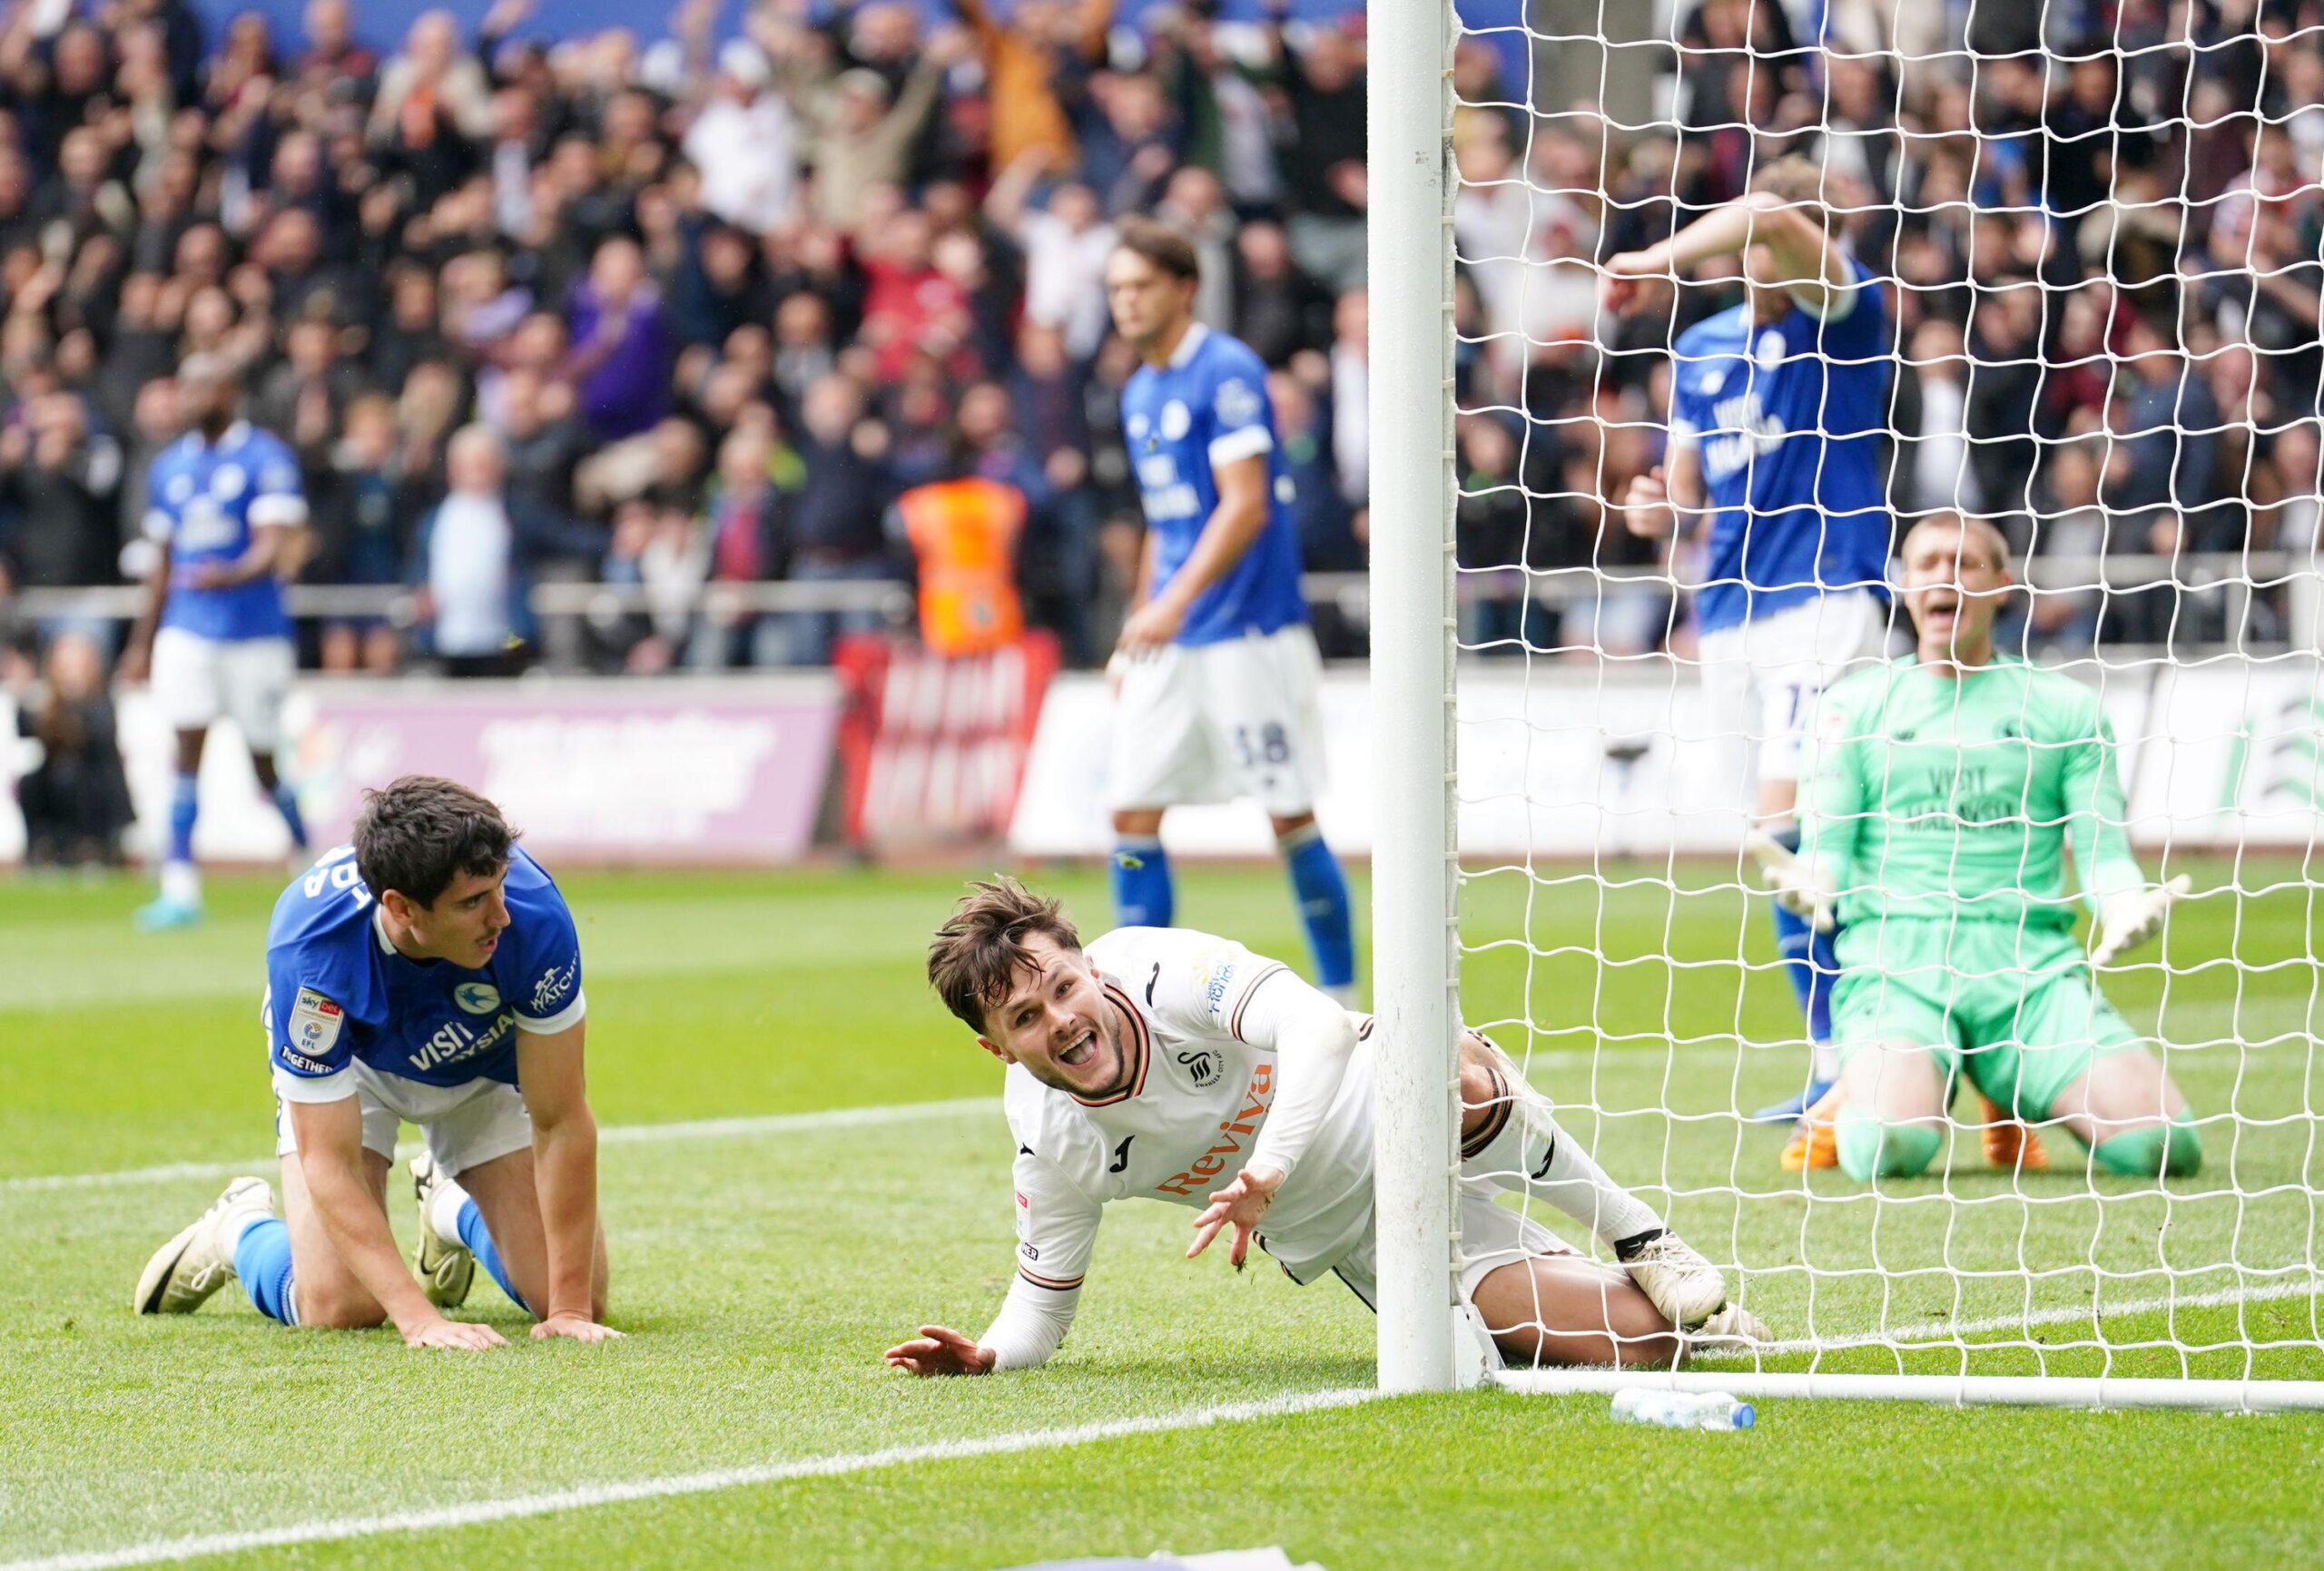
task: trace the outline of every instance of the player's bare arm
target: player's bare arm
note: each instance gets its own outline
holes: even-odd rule
[[[354,1096],[330,1102],[287,1104],[299,1149],[296,1157],[317,1217],[338,1258],[386,1311],[409,1347],[478,1350],[505,1345],[505,1339],[488,1325],[448,1321],[430,1303],[401,1258],[387,1220],[364,1176],[360,1115]]]
[[[520,1086],[535,1128],[535,1173],[547,1248],[550,1295],[545,1311],[531,1333],[536,1339],[567,1337],[588,1343],[619,1338],[623,1334],[602,1324],[595,1273],[599,1235],[597,1197],[597,1130],[585,1094],[584,1055],[585,1019],[560,1032],[523,1035],[517,1045]]]
[[[1175,637],[1197,596],[1232,569],[1258,537],[1267,523],[1268,456],[1263,452],[1213,466],[1219,495],[1219,504],[1206,521],[1191,554],[1172,578],[1128,616],[1117,643],[1120,651],[1134,658],[1160,649]]]
[[[1773,191],[1758,191],[1735,200],[1653,246],[1616,255],[1607,261],[1602,299],[1609,311],[1625,312],[1640,301],[1642,281],[1684,274],[1704,261],[1723,256],[1749,255],[1754,283],[1777,288],[1820,307],[1832,292],[1850,287],[1854,281],[1844,250],[1807,208]]]

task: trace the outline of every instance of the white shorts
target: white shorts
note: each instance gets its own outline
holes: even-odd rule
[[[1574,1248],[1533,1220],[1495,1202],[1494,1196],[1502,1192],[1487,1180],[1462,1179],[1459,1201],[1460,1252],[1459,1290],[1464,1301],[1472,1301],[1476,1287],[1495,1270],[1532,1257],[1576,1255]],[[1359,1242],[1330,1269],[1369,1307],[1376,1307],[1376,1233],[1368,1228]]]
[[[533,1128],[528,1111],[517,1088],[497,1080],[480,1079],[461,1085],[439,1086],[379,1072],[359,1061],[346,1072],[353,1075],[361,1118],[363,1148],[393,1161],[399,1124],[407,1121],[417,1124],[438,1169],[453,1176],[532,1144]],[[278,1156],[293,1154],[297,1146],[285,1103],[277,1097]]]
[[[1870,590],[1847,590],[1783,607],[1738,624],[1704,633],[1700,641],[1703,689],[1715,726],[1738,726],[1744,748],[1756,752],[1756,766],[1747,770],[1746,780],[1797,781],[1817,700],[1822,692],[1856,665],[1880,656],[1886,638],[1886,604]]]
[[[281,712],[297,665],[292,642],[281,637],[212,641],[177,628],[163,628],[155,635],[152,653],[151,686],[156,709],[173,731],[205,730],[221,716],[231,719],[252,752],[271,753],[281,742]]]
[[[1320,698],[1321,662],[1312,630],[1303,623],[1275,632],[1198,646],[1172,645],[1127,666],[1114,711],[1108,790],[1115,809],[1151,809],[1254,797],[1272,817],[1294,817],[1311,811],[1324,781]]]

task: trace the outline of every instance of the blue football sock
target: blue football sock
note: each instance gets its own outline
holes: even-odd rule
[[[1288,869],[1296,901],[1315,964],[1318,984],[1326,989],[1351,987],[1355,980],[1354,949],[1349,893],[1341,869],[1324,840],[1319,826],[1312,822],[1278,841]]]
[[[263,1314],[288,1326],[297,1324],[292,1291],[292,1253],[288,1223],[271,1216],[247,1225],[232,1252],[235,1272],[251,1301]]]
[[[198,781],[195,773],[179,772],[175,777],[170,808],[170,832],[168,859],[174,862],[190,864],[193,861],[192,837],[198,812]]]
[[[471,1198],[464,1202],[458,1215],[457,1227],[461,1241],[510,1300],[529,1312],[529,1307],[513,1286],[476,1202]]]
[[[1118,839],[1111,864],[1111,879],[1118,925],[1128,927],[1169,927],[1173,920],[1174,891],[1168,859],[1158,837],[1125,836]]]
[[[271,794],[272,801],[287,826],[295,849],[302,851],[308,848],[309,842],[295,790],[289,781],[279,779]]]
[[[1803,918],[1770,903],[1777,946],[1787,976],[1807,1025],[1811,1041],[1821,1043],[1830,1038],[1829,992],[1837,972],[1831,933],[1816,932]]]

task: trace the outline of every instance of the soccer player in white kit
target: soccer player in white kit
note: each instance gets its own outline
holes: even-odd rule
[[[202,907],[192,841],[198,810],[198,780],[209,727],[222,717],[232,718],[250,751],[254,772],[286,823],[293,858],[302,861],[308,840],[294,789],[276,772],[282,710],[297,663],[281,581],[294,566],[294,536],[309,518],[297,458],[286,443],[235,417],[240,388],[233,368],[218,358],[197,355],[178,371],[178,398],[192,429],[155,457],[151,466],[145,533],[158,550],[146,608],[133,631],[121,667],[125,681],[151,679],[153,702],[176,734],[176,771],[159,898],[138,911],[138,926],[150,930],[182,927],[199,919]]]
[[[1016,1145],[1017,1272],[1000,1314],[979,1340],[934,1325],[887,1352],[889,1363],[921,1375],[985,1373],[1045,1362],[1070,1328],[1106,1203],[1145,1197],[1197,1209],[1188,1258],[1231,1229],[1230,1259],[1241,1267],[1254,1241],[1301,1285],[1335,1274],[1369,1306],[1374,1299],[1371,1019],[1347,1011],[1285,967],[1230,940],[1188,929],[1118,928],[1084,948],[1059,904],[1004,878],[974,885],[931,946],[931,983],[1007,1071],[1004,1105]],[[1765,1327],[1729,1298],[1722,1273],[1666,1228],[1651,1208],[1600,1172],[1504,1055],[1473,1031],[1462,1042],[1462,1289],[1509,1361],[1521,1363],[1670,1363],[1701,1340],[1765,1340]],[[1623,1263],[1601,1266],[1492,1197],[1501,1188],[1541,1200],[1590,1227]]]

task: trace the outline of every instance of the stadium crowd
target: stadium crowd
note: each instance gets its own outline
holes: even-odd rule
[[[756,616],[704,588],[734,580],[902,581],[913,569],[891,505],[910,486],[972,472],[1019,488],[1029,506],[1016,567],[1028,616],[1082,663],[1100,659],[1137,572],[1139,511],[1113,402],[1134,361],[1109,332],[1099,274],[1116,218],[1152,212],[1187,230],[1205,261],[1199,316],[1249,340],[1268,362],[1310,569],[1361,568],[1366,531],[1362,24],[1221,23],[1199,9],[1117,10],[1116,0],[967,0],[940,25],[908,4],[762,0],[724,44],[707,0],[686,0],[664,36],[531,37],[527,0],[500,0],[474,34],[432,12],[384,55],[359,43],[347,0],[312,0],[295,38],[247,13],[213,38],[183,0],[111,0],[83,9],[15,0],[0,40],[0,593],[134,577],[145,463],[180,432],[172,373],[196,352],[239,369],[253,419],[296,447],[313,512],[307,583],[408,586],[410,623],[348,616],[307,630],[310,663],[384,671],[421,657],[490,671],[536,638],[525,591],[546,579],[642,585],[647,612],[595,618],[557,655],[608,671],[818,662],[862,614]],[[1953,505],[1996,515],[2034,556],[2312,547],[2316,521],[2324,0],[2116,0],[2007,8],[1829,0],[1821,44],[1778,0],[1707,0],[1680,8],[1679,47],[1658,44],[1655,112],[1582,103],[1533,109],[1487,36],[1456,54],[1463,637],[1493,652],[1587,643],[1626,653],[1686,643],[1683,594],[1559,568],[1661,569],[1608,501],[1656,461],[1670,337],[1737,297],[1735,278],[1708,278],[1619,324],[1598,309],[1593,264],[1743,191],[1749,171],[1793,150],[1819,161],[1854,248],[1894,285],[1893,498],[1900,516]],[[2224,631],[2230,602],[2171,587],[2104,598],[2106,638]],[[2089,586],[2033,600],[2037,638],[2089,640],[2102,605]],[[2314,637],[2314,606],[2271,590],[2251,605],[2255,633]]]
[[[145,464],[181,432],[172,373],[197,352],[239,370],[251,419],[295,446],[313,514],[305,582],[409,586],[412,625],[351,616],[310,630],[308,659],[331,670],[387,669],[425,654],[458,669],[497,669],[533,634],[525,590],[552,578],[645,585],[647,614],[598,619],[576,653],[601,670],[824,661],[834,634],[877,614],[723,613],[703,587],[732,580],[899,580],[912,570],[891,504],[909,486],[971,471],[1018,487],[1029,506],[1017,563],[1029,620],[1058,633],[1070,660],[1099,659],[1137,562],[1138,511],[1112,400],[1135,361],[1110,336],[1099,274],[1118,215],[1158,213],[1195,236],[1207,268],[1201,318],[1261,345],[1271,367],[1312,565],[1362,566],[1364,79],[1360,25],[1246,25],[1231,35],[1189,15],[1117,29],[1110,0],[1024,0],[1003,20],[966,0],[956,22],[931,27],[909,4],[761,5],[721,44],[712,4],[691,0],[650,44],[620,30],[544,44],[524,36],[530,0],[501,0],[471,37],[448,12],[421,15],[393,54],[365,49],[346,0],[313,0],[294,39],[246,13],[212,40],[182,0],[111,0],[91,11],[15,4],[0,35],[0,589],[111,584],[136,574]]]

